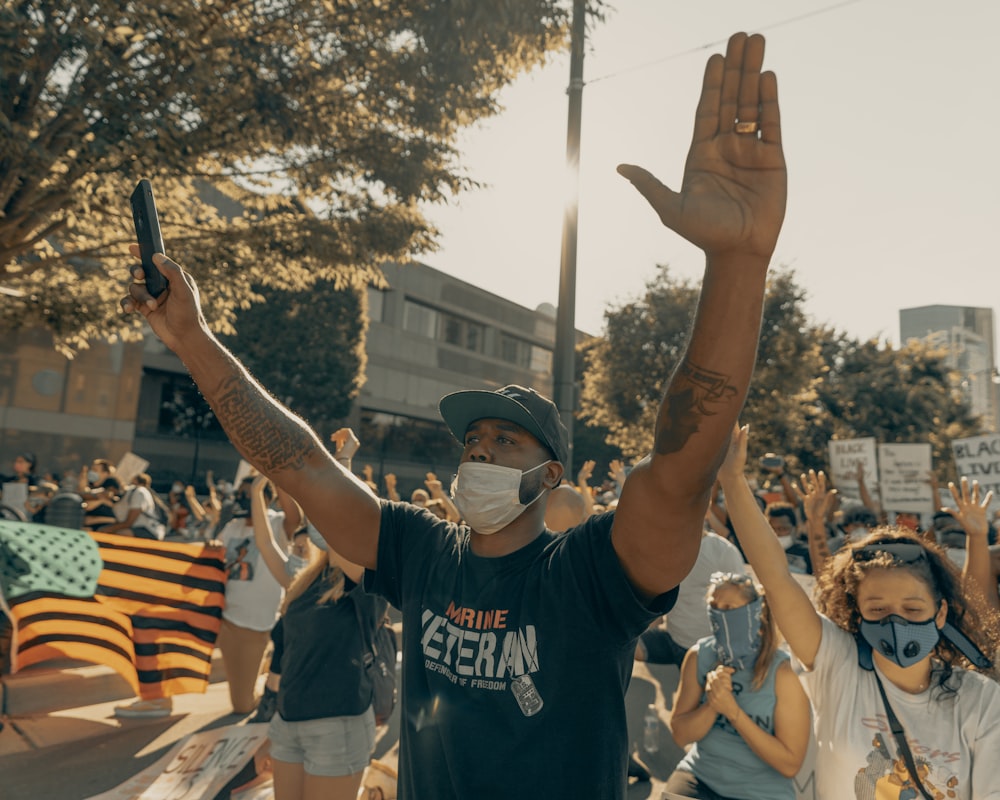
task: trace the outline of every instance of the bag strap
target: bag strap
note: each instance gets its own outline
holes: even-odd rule
[[[905,732],[890,704],[881,681],[877,672],[873,670],[879,692],[883,701],[888,718],[890,729],[896,741],[898,750],[902,755],[911,778],[920,792],[926,800],[934,800],[933,796],[927,791],[920,780],[916,766],[905,736]]]
[[[363,622],[359,606],[352,596],[351,600],[355,613],[361,635],[362,644],[367,650],[364,656],[364,663],[366,668],[378,658],[378,649],[373,637],[369,638],[366,631],[366,627]]]

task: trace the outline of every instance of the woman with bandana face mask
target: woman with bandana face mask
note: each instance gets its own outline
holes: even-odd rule
[[[790,665],[788,655],[778,649],[778,635],[762,592],[748,575],[715,573],[711,576],[707,598],[709,616],[714,635],[700,640],[689,650],[682,665],[670,725],[674,739],[680,748],[692,745],[667,782],[666,790],[679,797],[761,800],[793,800],[796,794],[792,779],[804,761],[809,737],[809,702]]]
[[[819,800],[888,796],[977,798],[1000,797],[1000,772],[993,761],[1000,750],[1000,687],[993,678],[992,665],[982,653],[995,654],[1000,637],[997,624],[975,584],[966,583],[941,550],[906,529],[882,527],[847,545],[828,560],[818,576],[816,607],[788,570],[780,545],[754,502],[744,475],[748,431],[746,427],[734,430],[728,455],[719,473],[731,518],[749,563],[765,589],[775,620],[803,671],[803,680],[814,709],[816,745],[815,784]],[[980,501],[978,487],[963,481],[962,491],[953,488],[958,518],[983,514],[990,498]]]

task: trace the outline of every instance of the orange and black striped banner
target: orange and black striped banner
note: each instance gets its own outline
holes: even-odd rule
[[[210,677],[212,653],[221,624],[225,585],[224,550],[201,544],[161,542],[96,532],[91,535],[97,541],[104,567],[98,578],[97,599],[112,609],[128,615],[132,624],[136,668],[141,698],[152,699],[190,692],[205,692]]]
[[[133,630],[130,618],[93,598],[82,599],[36,591],[9,600],[10,614],[14,627],[11,669],[13,673],[42,662],[64,658],[106,665],[114,669],[129,683],[136,694],[141,692],[135,664],[136,659],[132,636]]]
[[[98,575],[96,594],[91,598],[75,598],[38,590],[6,599],[14,626],[11,672],[54,658],[65,658],[108,665],[124,676],[140,697],[150,699],[206,690],[211,673],[212,653],[221,624],[225,585],[224,550],[201,544],[162,542],[97,532],[89,534],[97,544],[103,567]]]

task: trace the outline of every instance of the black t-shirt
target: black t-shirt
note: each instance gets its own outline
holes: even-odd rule
[[[123,492],[123,488],[121,483],[117,477],[113,476],[107,476],[100,484],[92,488],[95,493],[102,491],[106,491],[110,497],[105,499],[101,504],[95,506],[87,511],[87,516],[115,518],[113,505],[121,496]]]
[[[275,644],[283,648],[280,669],[281,678],[277,703],[278,713],[287,721],[300,721],[339,716],[353,716],[363,713],[372,703],[372,685],[363,668],[363,659],[375,630],[388,607],[384,599],[368,594],[345,576],[345,594],[335,603],[316,604],[318,600],[330,587],[322,574],[301,595],[291,602],[282,619],[281,629],[274,634],[282,639]],[[368,626],[368,634],[362,639],[358,618],[358,611],[364,625]]]
[[[399,800],[459,800],[583,798],[622,799],[626,791],[627,734],[624,697],[630,678],[636,639],[649,623],[674,605],[676,590],[661,596],[646,608],[630,587],[611,544],[612,512],[596,517],[560,536],[547,531],[517,552],[498,558],[484,558],[471,553],[469,527],[448,523],[410,504],[383,501],[377,572],[365,574],[366,587],[382,594],[403,613],[403,678]]]

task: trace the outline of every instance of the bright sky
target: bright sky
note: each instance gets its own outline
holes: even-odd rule
[[[789,182],[789,206],[773,265],[790,265],[807,294],[806,308],[812,319],[863,338],[899,339],[898,309],[933,304],[996,306],[1000,300],[1000,45],[1000,1],[982,0],[617,0],[617,10],[589,36],[584,68],[576,318],[576,328],[600,334],[607,305],[639,295],[658,264],[667,263],[676,275],[701,279],[703,255],[661,224],[637,192],[614,171],[619,161],[644,166],[673,188],[679,187],[705,61],[735,31],[762,32],[768,40],[764,66],[777,72]],[[557,302],[566,145],[569,54],[524,78],[503,95],[505,114],[468,133],[462,144],[469,172],[489,188],[461,196],[455,205],[429,212],[442,231],[441,250],[421,258],[426,263],[528,307]]]

